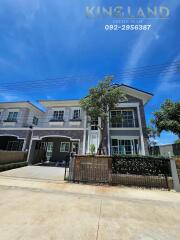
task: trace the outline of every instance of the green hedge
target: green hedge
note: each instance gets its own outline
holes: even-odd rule
[[[135,156],[131,155],[116,155],[112,156],[112,172],[116,174],[129,174],[140,175],[153,176],[164,175],[171,176],[170,160],[169,158],[161,157],[144,156],[136,155]]]
[[[18,162],[5,164],[1,164],[0,167],[0,172],[12,169],[17,168],[18,168],[22,167],[27,166],[27,161],[22,161],[24,162]]]
[[[112,156],[112,157],[123,158],[130,159],[134,158],[145,159],[160,159],[158,160],[162,159],[167,160],[165,159],[169,160],[169,157],[162,155],[155,156],[149,155],[140,155],[136,154],[138,155],[133,154],[135,155],[128,154],[130,155],[125,154],[127,155],[119,154],[115,154],[113,155]]]

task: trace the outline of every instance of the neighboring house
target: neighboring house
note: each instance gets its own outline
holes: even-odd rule
[[[0,150],[11,150],[9,151],[18,150],[25,150],[29,148],[29,144],[31,139],[31,129],[32,127],[37,125],[40,118],[41,120],[43,112],[42,110],[41,110],[30,102],[28,101],[22,101],[20,102],[1,102],[0,105]]]
[[[163,145],[155,146],[150,147],[150,150],[149,151],[151,155],[155,155],[168,156],[172,157],[173,156],[180,156],[180,143],[177,143],[173,144],[167,144]]]
[[[40,104],[45,108],[44,112],[29,102],[9,103],[0,103],[0,117],[1,121],[0,130],[0,149],[15,150],[22,150],[29,149],[28,159],[30,164],[38,162],[43,158],[53,161],[63,161],[70,152],[73,151],[80,154],[85,154],[90,153],[90,145],[94,144],[97,151],[100,133],[96,126],[97,120],[100,124],[100,119],[95,119],[89,123],[88,117],[84,111],[80,107],[79,100],[40,100]],[[123,85],[113,85],[116,87],[120,87],[126,94],[127,100],[118,104],[114,110],[110,112],[107,134],[108,154],[141,154],[143,155],[148,154],[148,150],[144,106],[151,98],[152,94],[128,86],[121,84]],[[124,116],[120,118],[114,118],[119,115]],[[12,143],[14,141],[17,143]]]

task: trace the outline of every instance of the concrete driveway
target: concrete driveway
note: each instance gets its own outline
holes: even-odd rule
[[[58,181],[63,181],[64,179],[64,173],[65,169],[61,167],[55,167],[37,166],[27,166],[25,167],[19,168],[7,171],[1,172],[0,175],[1,176],[7,177],[31,179],[43,180]]]
[[[72,184],[61,181],[39,181],[25,178],[5,177],[1,173],[0,180],[0,238],[4,240],[57,240],[138,240],[180,240],[180,193],[156,190],[148,190],[107,186],[95,186],[79,184]]]

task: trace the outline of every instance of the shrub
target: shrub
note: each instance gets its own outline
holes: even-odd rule
[[[127,174],[144,175],[154,176],[161,175],[171,175],[170,165],[170,161],[169,158],[163,157],[144,156],[134,155],[136,156],[128,155],[114,155],[112,158],[112,169],[113,173]]]
[[[90,146],[90,151],[92,155],[95,153],[95,146],[96,145],[92,144]]]

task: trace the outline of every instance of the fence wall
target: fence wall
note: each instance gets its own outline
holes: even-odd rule
[[[170,163],[169,159],[157,158],[150,157],[150,158],[140,156],[135,157],[125,156],[124,157],[116,156],[112,157],[108,156],[95,156],[81,155],[77,155],[71,159],[69,167],[69,180],[77,182],[87,182],[104,183],[126,185],[138,186],[147,187],[166,188],[170,189],[173,188],[173,181],[171,175]]]
[[[70,179],[74,181],[83,182],[94,182],[105,183],[109,182],[109,175],[111,168],[111,163],[112,159],[108,156],[98,156],[82,155],[78,155],[71,161],[70,162],[70,167],[69,171]]]
[[[175,158],[176,162],[176,166],[179,179],[180,181],[180,157],[176,157],[178,158]]]
[[[15,168],[22,167],[27,165],[27,152],[15,151],[0,151],[0,171],[4,171],[9,170]]]
[[[26,161],[27,156],[27,152],[17,151],[0,151],[0,164],[5,164],[10,163],[21,162]]]

